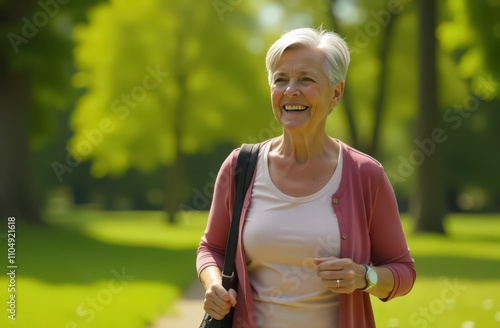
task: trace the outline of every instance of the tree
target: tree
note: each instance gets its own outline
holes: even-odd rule
[[[456,0],[447,0],[447,7],[449,14],[448,18],[439,25],[438,34],[440,44],[458,63],[462,77],[469,80],[471,91],[485,99],[489,100],[499,96],[500,86],[500,63],[498,59],[500,55],[500,45],[498,41],[498,18],[500,14],[500,6],[490,1]]]
[[[0,217],[14,216],[20,222],[41,223],[39,203],[33,195],[33,180],[31,164],[31,150],[45,142],[51,125],[47,115],[52,110],[64,108],[71,102],[72,93],[67,82],[71,69],[71,44],[68,33],[74,20],[78,20],[81,16],[74,14],[83,11],[85,6],[92,5],[95,1],[68,4],[64,1],[42,1],[36,2],[24,0],[17,1],[3,1],[0,5],[0,27],[3,37],[0,47],[0,74],[2,78],[0,82],[0,162]]]
[[[238,23],[250,24],[242,5],[238,7],[213,7],[217,3],[188,1],[178,2],[153,1],[143,2],[121,0],[96,7],[90,14],[89,24],[78,28],[75,33],[77,45],[75,59],[79,70],[74,79],[75,84],[87,90],[77,104],[71,121],[75,133],[69,144],[69,149],[76,162],[92,159],[92,175],[99,178],[108,175],[118,176],[133,166],[145,171],[164,165],[167,169],[167,191],[165,205],[169,219],[172,223],[180,203],[189,194],[184,185],[184,155],[200,151],[210,151],[217,142],[229,140],[237,144],[247,140],[268,126],[271,115],[265,93],[266,83],[262,61],[258,67],[244,44],[249,28]]]
[[[435,139],[443,138],[444,132],[440,126],[440,112],[438,111],[437,88],[436,38],[435,34],[436,26],[436,3],[432,0],[421,0],[419,10],[419,73],[419,104],[417,138],[422,143],[424,150],[420,153],[423,157],[428,153],[427,157],[420,161],[418,180],[418,186],[412,210],[416,221],[416,231],[421,231],[445,233],[443,222],[445,214],[445,193],[442,164],[443,164],[441,148],[435,146]]]
[[[377,60],[378,68],[378,73],[374,83],[376,91],[371,103],[370,108],[373,113],[371,135],[366,146],[358,144],[361,149],[374,156],[379,157],[379,144],[382,137],[382,124],[387,118],[388,107],[399,96],[392,85],[392,97],[388,95],[389,86],[395,74],[391,74],[390,68],[396,58],[396,51],[402,58],[401,47],[391,46],[396,43],[394,32],[395,23],[402,18],[402,12],[411,13],[408,3],[395,4],[390,1],[385,1],[375,9],[372,4],[363,4],[364,13],[369,13],[368,20],[353,29],[358,32],[352,36],[354,42],[351,47],[354,61],[357,53],[362,52],[365,61],[371,50]],[[415,214],[416,229],[433,231],[444,232],[443,221],[445,211],[444,184],[442,177],[442,161],[441,150],[432,145],[431,156],[425,157],[425,153],[416,165],[410,164],[407,172],[399,172],[400,166],[396,175],[389,171],[389,176],[394,184],[405,181],[418,169],[418,175],[415,196],[411,200],[412,213]],[[437,72],[435,38],[436,10],[434,9],[427,18],[429,7],[424,9],[420,8],[420,19],[419,23],[421,40],[420,44],[419,69],[420,73],[419,86],[419,102],[416,140],[428,141],[434,130],[439,128],[439,113],[436,93],[437,83]],[[347,107],[349,116],[350,130],[354,131],[355,121],[353,117],[356,111]],[[405,73],[404,79],[409,80],[408,64],[410,57],[405,55],[406,67],[401,71]],[[345,94],[344,101],[350,106],[350,94]],[[374,51],[369,48],[370,43],[377,45],[378,50]],[[338,1],[332,1],[332,5],[335,9]],[[401,156],[396,156],[407,163],[407,159]],[[403,89],[405,94],[412,93]],[[410,156],[417,152],[411,151]],[[361,139],[357,136],[355,140]]]
[[[321,26],[338,31],[347,41],[351,50],[351,60],[345,92],[339,109],[334,112],[334,118],[328,123],[334,134],[347,139],[354,146],[374,156],[383,163],[400,200],[402,210],[406,210],[409,198],[412,213],[443,213],[449,204],[445,204],[444,193],[454,194],[456,187],[473,176],[462,168],[473,160],[455,163],[456,154],[443,158],[443,151],[449,152],[459,140],[467,139],[467,132],[471,130],[490,136],[492,132],[466,128],[455,131],[457,121],[471,113],[454,113],[451,118],[447,113],[470,99],[467,90],[468,79],[472,80],[473,100],[491,98],[492,89],[498,80],[491,72],[500,63],[493,59],[490,64],[485,58],[497,58],[499,54],[493,26],[498,13],[494,4],[478,3],[471,0],[450,0],[453,9],[445,8],[445,3],[437,2],[438,9],[435,13],[434,29],[438,21],[445,21],[436,32],[443,38],[454,37],[454,41],[440,40],[449,52],[440,51],[434,46],[434,81],[428,85],[422,80],[419,88],[418,76],[421,69],[419,62],[419,44],[411,40],[418,40],[420,25],[427,24],[427,20],[419,19],[418,2],[406,1],[356,1],[329,0],[322,2],[295,2],[285,5],[288,11],[278,27],[304,25],[303,21],[292,24],[294,15],[310,15],[312,19],[306,25]],[[427,87],[439,89],[439,96],[433,99],[432,114],[421,110],[417,107],[420,90],[424,91]],[[413,215],[418,229],[434,231],[443,227],[444,213],[431,223],[439,227],[422,228],[415,218],[420,215]],[[418,197],[413,197],[415,193],[436,196],[429,202],[418,201]],[[422,177],[433,174],[436,182],[442,185],[437,188],[431,182],[423,183]],[[466,180],[457,175],[450,177],[451,172],[455,172],[460,168],[467,176]],[[427,143],[429,138],[434,142],[433,138],[447,143],[433,146]],[[446,159],[446,182],[442,169]],[[470,22],[477,22],[484,31],[478,29]],[[489,115],[488,123],[494,121],[495,115]],[[477,57],[478,47],[484,54]],[[488,95],[477,96],[476,90]],[[475,114],[477,119],[483,118],[482,114]],[[430,173],[418,174],[421,169]],[[465,19],[472,14],[475,19]],[[464,76],[464,71],[474,74]],[[482,187],[486,181],[483,177],[481,181]],[[461,63],[458,68],[455,59]],[[473,125],[471,119],[466,125]],[[428,120],[429,115],[433,115],[432,120]],[[426,33],[434,35],[435,31]],[[483,140],[487,138],[473,138]]]
[[[496,27],[500,13],[500,7],[492,1],[449,0],[445,2],[448,15],[438,26],[437,35],[442,48],[458,67],[459,77],[466,82],[466,88],[461,92],[462,97],[443,113],[446,119],[451,125],[452,131],[456,135],[447,150],[447,159],[451,164],[447,170],[447,182],[453,190],[454,200],[461,210],[498,210],[500,189],[496,179],[490,178],[495,175],[500,162],[499,152],[490,150],[498,148],[497,141],[500,137],[500,132],[495,125],[499,118],[500,84],[500,46]],[[473,145],[469,146],[464,149],[464,145]]]
[[[1,113],[0,128],[0,177],[0,214],[2,218],[13,216],[20,221],[39,221],[40,215],[31,192],[30,177],[29,143],[31,110],[30,106],[31,90],[31,83],[30,74],[26,72],[20,72],[11,66],[13,47],[8,43],[2,41],[2,57],[0,63],[0,74],[2,78],[0,82],[0,109]],[[31,11],[31,1],[21,1],[3,3],[1,8],[2,24],[6,31],[18,25],[16,21],[23,14]]]
[[[379,32],[373,32],[379,40],[376,56],[380,63],[380,68],[375,84],[377,89],[375,97],[373,101],[373,113],[374,117],[371,131],[371,137],[365,144],[361,142],[358,133],[354,111],[352,107],[351,93],[346,89],[343,100],[346,118],[349,125],[350,136],[354,147],[358,148],[365,151],[373,156],[378,157],[381,129],[386,105],[387,91],[387,87],[389,80],[389,61],[390,55],[389,51],[393,37],[394,26],[401,9],[396,9],[392,12],[386,9],[379,9],[370,11],[375,20],[368,23],[375,23]],[[330,10],[330,16],[332,28],[343,36],[342,28],[337,19],[334,10]],[[354,38],[353,46],[351,49],[352,55],[359,54],[362,50],[358,41]],[[338,4],[338,0],[331,0],[330,8],[334,8]]]

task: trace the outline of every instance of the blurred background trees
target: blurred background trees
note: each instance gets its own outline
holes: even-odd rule
[[[3,32],[1,72],[0,141],[0,214],[32,221],[40,217],[38,209],[90,206],[106,209],[163,209],[172,223],[178,214],[208,208],[215,177],[219,166],[230,150],[243,142],[258,142],[280,133],[271,113],[264,61],[267,48],[283,31],[302,26],[321,26],[338,31],[350,45],[352,58],[344,98],[328,123],[331,134],[374,156],[382,162],[397,193],[401,209],[413,213],[419,230],[444,232],[444,211],[499,211],[500,187],[496,180],[500,157],[497,141],[500,133],[492,124],[499,121],[500,52],[499,5],[494,1],[451,0],[435,3],[435,25],[431,24],[430,9],[421,9],[425,1],[357,0],[291,1],[169,1],[151,0],[136,2],[130,0],[74,2],[51,0],[37,2],[25,0],[0,4],[1,27]],[[435,55],[435,83],[422,72],[433,67],[421,60],[429,50]],[[418,101],[426,96],[418,91],[426,87],[435,93],[435,101],[427,103]],[[435,121],[418,120],[425,108]],[[423,32],[435,48],[422,48]]]
[[[267,100],[257,82],[266,76],[247,49],[245,44],[252,26],[244,10],[234,14],[244,23],[233,24],[231,28],[221,23],[210,2],[199,3],[154,1],[141,2],[131,1],[119,1],[99,6],[90,11],[90,23],[75,30],[75,59],[79,70],[72,82],[88,90],[78,101],[71,121],[75,133],[70,142],[73,155],[92,160],[91,174],[99,179],[107,175],[121,175],[131,167],[136,167],[142,171],[152,171],[162,164],[167,168],[165,185],[169,187],[165,199],[165,208],[171,221],[190,191],[183,180],[191,173],[185,169],[186,155],[201,152],[209,153],[215,145],[224,141],[238,143],[244,136],[253,134],[268,123],[265,115],[256,115],[256,111],[267,106]],[[100,128],[101,124],[109,125],[109,129]]]
[[[57,129],[52,119],[54,111],[71,108],[71,100],[75,95],[75,91],[68,82],[70,77],[74,73],[72,62],[72,46],[71,27],[85,17],[86,10],[95,4],[97,0],[73,3],[64,0],[56,1],[39,1],[22,0],[0,2],[0,28],[2,36],[0,59],[0,213],[2,217],[17,216],[20,220],[39,223],[41,218],[39,209],[41,204],[37,201],[34,192],[34,182],[40,179],[33,171],[32,163],[42,147],[59,137],[53,133]]]

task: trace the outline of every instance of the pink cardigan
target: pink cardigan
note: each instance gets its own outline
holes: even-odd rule
[[[390,296],[382,301],[387,301],[395,297],[404,295],[412,289],[416,276],[413,260],[410,255],[401,225],[395,195],[381,165],[374,159],[342,143],[343,159],[343,169],[340,185],[336,193],[332,195],[332,205],[338,218],[341,240],[341,258],[350,258],[357,263],[388,267],[393,274],[395,284]],[[234,175],[236,160],[240,149],[235,149],[222,164],[217,179],[206,229],[199,246],[197,256],[197,268],[198,274],[208,266],[216,265],[222,269],[235,192]],[[239,281],[237,300],[233,324],[234,328],[255,328],[255,314],[251,290],[246,269],[245,253],[241,238],[247,211],[251,202],[251,185],[244,199],[235,264]],[[369,295],[361,291],[355,291],[350,294],[341,294],[340,303],[340,328],[351,328],[376,327],[370,301]]]

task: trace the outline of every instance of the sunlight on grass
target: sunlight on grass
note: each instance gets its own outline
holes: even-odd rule
[[[193,212],[188,215],[178,215],[178,222],[174,225],[166,224],[163,212],[118,212],[110,212],[86,213],[84,212],[70,219],[66,218],[56,217],[51,219],[51,223],[63,224],[71,227],[90,237],[106,242],[120,244],[143,246],[154,246],[172,248],[190,248],[197,247],[203,232],[206,222],[207,216],[207,212]]]
[[[9,320],[6,314],[0,318],[0,327],[51,327],[71,328],[84,327],[107,328],[111,327],[132,328],[144,328],[153,323],[159,316],[172,311],[175,302],[196,277],[195,263],[196,249],[205,225],[206,213],[191,213],[189,220],[184,219],[175,225],[168,225],[163,220],[163,214],[159,212],[117,212],[77,211],[47,216],[48,227],[18,226],[18,255],[17,296],[18,303],[16,321]],[[9,297],[7,288],[1,288],[0,297],[5,300]],[[8,286],[8,279],[2,276],[0,280],[0,286]]]
[[[416,261],[417,280],[413,289],[408,295],[383,303],[372,297],[372,301],[378,328],[419,327],[455,327],[459,328],[500,327],[500,217],[496,215],[453,215],[445,222],[449,236],[442,236],[431,234],[411,235],[409,220],[405,217],[404,224],[412,254]]]
[[[18,279],[19,287],[17,297],[19,302],[17,318],[15,323],[3,316],[0,320],[0,327],[59,327],[63,328],[78,327],[112,327],[129,328],[146,327],[146,323],[151,323],[164,310],[166,306],[170,307],[180,294],[180,289],[160,283],[149,283],[137,281],[117,282],[111,274],[109,280],[97,282],[89,285],[71,284],[50,284],[34,279],[22,278]],[[0,297],[5,300],[8,296],[6,290],[2,289],[0,293]],[[2,277],[0,284],[4,285],[6,280]]]
[[[479,282],[474,280],[458,279],[450,276],[433,279],[418,278],[414,288],[409,295],[383,303],[372,297],[372,302],[377,321],[377,327],[381,328],[398,327],[461,327],[464,322],[470,321],[475,323],[476,327],[499,327],[500,323],[495,316],[500,310],[500,282],[496,281],[483,281]],[[484,307],[485,301],[489,303],[489,307]]]
[[[19,267],[17,281],[17,318],[15,322],[7,319],[7,315],[0,317],[0,327],[42,328],[46,327],[77,328],[83,327],[102,328],[116,327],[125,328],[145,328],[161,315],[172,312],[175,301],[196,278],[195,263],[196,249],[206,223],[207,212],[181,214],[177,225],[167,225],[161,212],[119,212],[77,211],[65,213],[53,213],[47,217],[48,227],[17,226],[17,252]],[[372,299],[378,328],[418,327],[455,327],[459,328],[500,327],[500,216],[474,215],[451,215],[446,222],[448,237],[430,234],[412,235],[410,220],[404,216],[403,221],[412,255],[416,259],[417,281],[410,294],[385,303]],[[9,296],[6,288],[0,288],[0,298],[6,300]],[[6,276],[0,276],[0,287],[9,284]]]
[[[408,244],[413,254],[424,255],[432,255],[441,254],[489,258],[499,258],[498,246],[500,242],[500,216],[496,215],[466,215],[454,214],[444,222],[448,234],[445,236],[434,234],[422,234],[415,236],[411,234],[412,228],[411,222],[407,215],[403,215],[403,226],[406,232]],[[478,253],[478,246],[482,246],[481,250]]]

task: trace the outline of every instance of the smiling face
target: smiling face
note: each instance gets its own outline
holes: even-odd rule
[[[344,82],[342,81],[332,86],[324,69],[325,62],[323,55],[318,49],[301,47],[303,48],[293,48],[285,50],[272,74],[271,89],[271,96],[274,115],[285,130],[314,130],[322,126],[324,131],[326,119],[331,109],[336,106],[343,93]]]

